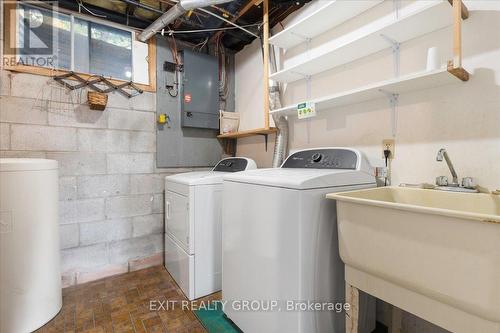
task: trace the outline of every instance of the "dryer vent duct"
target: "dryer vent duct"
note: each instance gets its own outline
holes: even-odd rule
[[[273,115],[273,119],[278,131],[276,137],[272,164],[272,168],[279,168],[287,156],[288,152],[288,143],[289,131],[288,122],[285,116],[281,115]],[[281,100],[280,87],[278,83],[273,81],[270,85],[269,89],[270,109],[276,109],[281,108]],[[274,47],[270,46],[269,58],[271,72],[276,72],[277,67]]]
[[[203,7],[207,7],[213,5],[225,3],[233,1],[234,0],[180,0],[177,4],[164,13],[149,26],[142,31],[138,38],[139,41],[144,42],[151,38],[151,37],[178,18],[187,12],[194,9]]]

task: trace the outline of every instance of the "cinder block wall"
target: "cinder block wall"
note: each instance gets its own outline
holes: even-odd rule
[[[59,162],[60,187],[60,238],[63,281],[64,285],[72,285],[127,271],[163,263],[163,226],[164,176],[171,173],[189,170],[156,169],[155,93],[148,93],[129,99],[117,93],[110,94],[107,107],[104,112],[89,110],[86,100],[86,91],[82,90],[71,92],[60,86],[49,77],[1,71],[0,124],[0,157],[32,157],[54,159]]]

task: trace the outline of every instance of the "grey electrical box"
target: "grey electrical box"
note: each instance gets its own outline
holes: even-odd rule
[[[215,57],[205,54],[194,52],[186,49],[179,52],[183,66],[181,92],[181,126],[186,127],[212,129],[219,129],[219,90],[218,67],[218,61]]]

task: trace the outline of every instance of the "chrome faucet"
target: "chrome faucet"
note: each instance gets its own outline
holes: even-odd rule
[[[437,161],[441,162],[444,158],[450,171],[453,178],[451,183],[448,182],[448,178],[445,176],[440,176],[436,178],[436,185],[435,189],[439,190],[460,192],[477,193],[478,191],[475,184],[474,179],[470,177],[464,177],[460,185],[458,181],[458,176],[446,150],[443,148],[438,151],[436,159]]]
[[[445,160],[453,178],[452,183],[446,184],[449,186],[459,186],[458,180],[458,176],[451,161],[447,152],[445,148],[441,148],[438,152],[436,159],[436,160],[440,162],[443,161],[443,156]],[[439,185],[441,184],[436,184]]]

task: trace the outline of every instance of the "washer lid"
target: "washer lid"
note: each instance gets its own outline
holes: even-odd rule
[[[262,169],[246,171],[233,174],[229,174],[224,177],[224,181],[227,181],[260,185],[296,189],[300,190],[353,185],[371,184],[375,183],[375,177],[365,172],[356,170],[324,169],[279,168],[273,168],[271,169]]]
[[[49,170],[58,169],[58,162],[55,160],[44,159],[30,158],[0,158],[0,171],[26,171]]]
[[[322,148],[316,148],[300,150],[292,154],[285,160],[280,168],[255,170],[247,171],[225,176],[223,180],[245,183],[279,187],[295,189],[308,189],[332,187],[353,185],[372,184],[376,182],[374,175],[373,169],[361,152],[355,149],[342,147],[324,147]]]
[[[194,185],[200,185],[221,184],[223,179],[223,175],[229,174],[228,172],[208,171],[198,171],[196,172],[191,172],[178,174],[166,177],[166,182],[172,182],[191,186]]]

